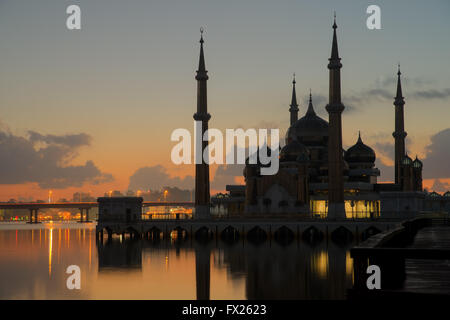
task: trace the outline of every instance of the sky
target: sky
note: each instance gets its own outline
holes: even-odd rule
[[[22,198],[45,199],[51,189],[55,198],[69,198],[77,191],[91,192],[95,196],[114,190],[161,188],[166,185],[193,187],[193,165],[175,165],[169,160],[174,143],[169,140],[173,129],[185,128],[193,132],[193,114],[196,108],[196,89],[195,72],[198,63],[200,27],[204,27],[206,66],[209,72],[208,91],[208,110],[211,114],[210,127],[222,130],[229,128],[279,128],[282,135],[288,129],[292,74],[296,72],[297,92],[301,117],[307,110],[305,100],[311,87],[316,112],[324,118],[329,118],[324,108],[328,97],[328,63],[331,47],[333,12],[337,15],[339,51],[342,61],[342,96],[346,109],[343,114],[343,143],[345,148],[355,144],[360,129],[363,141],[377,152],[377,165],[382,171],[381,181],[392,181],[392,167],[395,87],[397,64],[401,63],[408,153],[424,160],[424,186],[441,192],[450,189],[450,66],[449,57],[450,3],[446,0],[417,1],[407,0],[390,1],[210,0],[89,0],[0,0],[0,201]],[[243,182],[241,166],[223,167],[211,166],[213,193],[224,189],[226,184]],[[73,3],[81,7],[81,30],[68,30],[66,8]],[[374,4],[381,8],[381,30],[370,30],[366,27],[367,7]]]

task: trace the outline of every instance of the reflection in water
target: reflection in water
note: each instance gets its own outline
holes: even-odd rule
[[[210,300],[210,249],[206,247],[198,247],[195,251],[196,278],[196,284],[197,300]]]
[[[353,259],[351,258],[350,251],[347,251],[346,254],[346,275],[350,277],[354,276],[353,275]]]
[[[49,277],[51,277],[52,257],[53,238],[53,229],[51,226],[49,232],[50,232],[48,250],[49,268]]]
[[[142,242],[128,239],[121,241],[121,239],[114,239],[104,243],[100,242],[97,244],[98,254],[98,269],[100,273],[104,269],[112,270],[117,269],[124,269],[128,268],[142,270]]]
[[[347,288],[352,287],[353,267],[349,251],[350,245],[336,245],[327,239],[310,244],[297,239],[287,244],[269,240],[256,245],[242,239],[236,242],[226,242],[219,240],[200,242],[189,238],[177,237],[170,239],[143,240],[115,237],[110,241],[96,241],[94,225],[82,224],[56,224],[0,226],[0,299],[202,299],[343,299]],[[82,274],[82,290],[68,290],[65,285],[67,277],[65,270],[71,264],[80,266]],[[37,246],[37,232],[39,232],[39,246]]]
[[[294,243],[288,246],[279,246],[270,242],[256,248],[250,245],[236,246],[230,250],[224,250],[224,263],[229,265],[231,273],[246,274],[246,298],[252,299],[345,299],[345,291],[351,284],[351,279],[345,273],[346,268],[345,264],[346,250],[324,241],[314,246],[304,243]]]
[[[328,266],[329,268],[328,253],[325,251],[320,251],[312,255],[311,264],[312,270],[316,273],[317,273],[318,277],[323,279],[327,277],[328,275]]]

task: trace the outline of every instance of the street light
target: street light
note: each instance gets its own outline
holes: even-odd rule
[[[167,198],[168,190],[164,190],[164,194],[163,192],[164,198],[164,202],[167,202]],[[166,213],[170,210],[168,210],[168,206],[165,207],[165,211]]]

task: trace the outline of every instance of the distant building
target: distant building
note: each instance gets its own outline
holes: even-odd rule
[[[235,185],[227,185],[226,188],[227,194],[219,193],[212,197],[211,198],[211,204],[213,208],[212,210],[212,214],[220,215],[224,213],[231,216],[236,215],[243,215],[245,208],[245,186]]]
[[[96,201],[95,197],[92,197],[90,193],[77,192],[73,194],[72,202],[94,202]]]
[[[142,210],[142,205],[143,199],[140,197],[101,197],[97,199],[98,203],[98,222],[108,222],[129,223],[138,222],[141,220]]]

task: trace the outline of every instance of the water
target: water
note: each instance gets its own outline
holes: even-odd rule
[[[296,239],[287,245],[281,245],[272,240],[257,245],[241,240],[233,244],[213,240],[205,245],[190,239],[184,241],[164,240],[157,242],[116,238],[110,242],[96,243],[95,224],[65,223],[48,223],[37,225],[10,223],[0,225],[0,299],[195,299],[199,298],[222,299],[344,299],[347,288],[352,286],[353,270],[349,250],[352,244],[338,245],[326,239],[313,245]],[[78,265],[81,269],[81,290],[69,290],[66,286],[66,268],[70,265]]]

